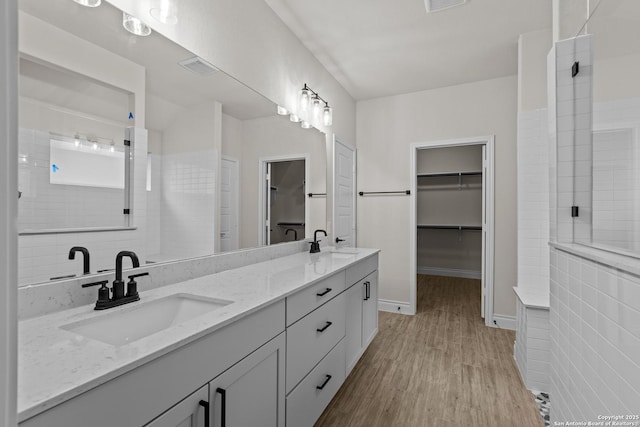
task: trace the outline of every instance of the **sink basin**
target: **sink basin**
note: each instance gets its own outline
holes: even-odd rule
[[[206,298],[187,294],[176,294],[171,296],[140,304],[130,309],[118,311],[111,316],[109,312],[95,318],[87,319],[61,326],[62,329],[99,341],[116,346],[120,346],[135,341],[220,308],[232,303],[232,301]]]
[[[353,255],[359,253],[358,249],[354,248],[347,247],[343,248],[335,248],[329,251],[330,253],[341,254],[349,254]]]

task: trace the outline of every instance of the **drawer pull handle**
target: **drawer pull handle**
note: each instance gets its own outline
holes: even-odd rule
[[[326,290],[320,293],[315,294],[320,297],[324,296],[332,291],[332,289],[330,288],[326,288]]]
[[[325,331],[327,329],[332,325],[332,322],[328,321],[327,321],[324,327],[320,328],[317,329],[317,332],[321,333]]]
[[[323,383],[321,385],[317,386],[316,387],[317,390],[321,390],[325,387],[332,377],[332,376],[327,374],[325,379]]]
[[[370,298],[370,283],[368,280],[366,283],[366,299],[369,300]]]
[[[220,427],[226,427],[226,390],[221,388],[217,388],[215,393],[219,393],[221,396],[221,420]]]
[[[210,427],[210,403],[204,400],[200,400],[199,403],[200,406],[204,407],[204,415],[205,419],[204,426],[206,427]]]

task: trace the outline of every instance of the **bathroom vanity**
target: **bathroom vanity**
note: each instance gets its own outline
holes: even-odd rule
[[[52,426],[239,426],[312,426],[328,404],[377,332],[377,286],[378,250],[346,248],[340,249],[324,248],[320,254],[300,253],[142,292],[141,301],[97,313],[90,305],[19,322],[19,419],[21,427]]]

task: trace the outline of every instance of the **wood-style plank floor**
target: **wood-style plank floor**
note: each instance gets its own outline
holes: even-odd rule
[[[470,426],[475,427],[544,427],[532,394],[526,389],[521,380],[513,356],[514,332],[486,327],[480,316],[480,280],[418,275],[418,314],[414,316],[380,312],[378,334],[318,421],[315,427],[413,427],[433,426],[438,427]]]

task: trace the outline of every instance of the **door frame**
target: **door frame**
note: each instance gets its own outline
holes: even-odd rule
[[[240,249],[240,240],[239,236],[240,224],[240,181],[239,183],[240,175],[240,162],[236,157],[225,155],[221,155],[221,161],[233,162],[236,164],[235,177],[236,177],[235,182],[236,201],[235,205],[236,219],[236,230],[234,240],[236,250]],[[218,240],[220,243],[220,235],[218,232]],[[221,246],[219,242],[218,247]],[[218,214],[220,217],[220,212]]]
[[[336,145],[340,144],[353,151],[353,163],[352,167],[353,185],[353,213],[352,211],[353,219],[352,223],[353,237],[353,247],[358,247],[357,242],[357,190],[356,192],[357,184],[357,148],[353,145],[344,142],[338,139],[334,133],[333,138],[333,145],[332,150],[333,154],[332,165],[332,192],[333,196],[332,201],[332,214],[331,218],[332,224],[332,233],[334,238],[338,236],[335,231],[336,221],[336,197],[337,193],[336,182]]]
[[[266,246],[264,242],[266,237],[264,220],[265,216],[265,202],[266,198],[264,182],[267,170],[267,163],[301,160],[305,160],[305,189],[310,188],[310,156],[307,152],[301,154],[287,154],[262,157],[258,158],[258,207],[257,212],[258,242],[258,246]],[[310,231],[307,226],[310,218],[309,207],[309,200],[305,196],[305,238],[308,238]]]
[[[494,298],[495,213],[494,168],[495,160],[494,135],[476,137],[413,143],[410,147],[410,171],[411,175],[410,196],[409,243],[410,247],[410,308],[412,315],[417,312],[417,229],[417,158],[418,150],[433,148],[457,147],[472,145],[481,145],[485,147],[486,159],[483,160],[483,169],[487,171],[483,175],[483,219],[484,245],[482,257],[482,296],[481,309],[484,313],[485,325],[495,327],[493,306]]]

